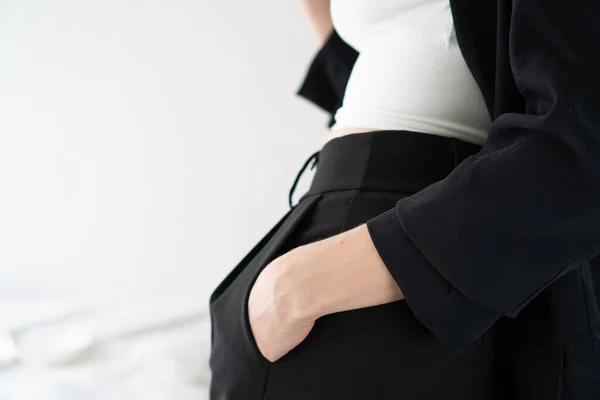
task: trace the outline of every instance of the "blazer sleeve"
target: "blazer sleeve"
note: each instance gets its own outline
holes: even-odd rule
[[[366,221],[368,231],[381,258],[404,294],[405,299],[417,318],[455,353],[461,353],[501,317],[514,318],[537,295],[556,280],[600,252],[600,22],[600,2],[589,0],[574,0],[567,2],[540,0],[515,0],[513,4],[509,36],[510,60],[517,87],[526,100],[526,113],[505,113],[494,120],[486,142],[479,152],[466,158],[445,178],[412,195],[400,199],[393,208]]]
[[[308,100],[330,114],[330,120],[327,126],[332,127],[335,122],[334,116],[337,109],[341,106],[345,89],[353,66],[358,56],[358,52],[343,40],[334,28],[326,41],[313,59],[301,85],[296,94]]]

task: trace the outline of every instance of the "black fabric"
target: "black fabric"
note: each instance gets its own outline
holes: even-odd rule
[[[515,394],[501,391],[509,382],[504,373],[497,373],[495,341],[495,331],[490,330],[459,356],[444,346],[414,315],[404,300],[382,305],[332,314],[319,318],[306,339],[289,353],[273,363],[264,358],[255,344],[247,319],[247,300],[254,281],[269,262],[296,247],[329,237],[357,226],[390,208],[399,200],[446,176],[463,159],[479,150],[480,146],[450,138],[407,131],[380,131],[339,137],[330,141],[319,151],[315,174],[308,190],[228,275],[211,296],[210,304],[213,338],[210,362],[212,375],[210,400],[389,400],[393,399],[422,400],[458,399],[465,400],[506,400]],[[561,384],[562,365],[543,363],[554,355],[543,349],[538,356],[529,357],[529,365],[535,365],[539,374],[552,377],[554,385],[543,393],[550,393]],[[397,157],[397,148],[407,149],[402,157]],[[526,385],[527,393],[535,392],[531,385]],[[313,153],[304,165],[315,158]],[[506,363],[513,366],[514,360]]]
[[[591,399],[590,394],[600,392],[600,380],[590,381],[591,370],[600,377],[600,313],[599,309],[600,253],[600,72],[600,2],[589,0],[562,2],[550,0],[450,0],[460,50],[480,88],[494,121],[482,150],[467,158],[446,177],[412,195],[400,199],[394,207],[367,221],[370,234],[383,260],[403,292],[414,313],[448,348],[460,354],[496,323],[508,326],[514,331],[505,342],[524,340],[562,346],[566,352],[565,363],[573,366],[573,375],[569,383],[569,398]],[[334,79],[341,89],[346,83]]]
[[[353,66],[359,53],[341,39],[337,32],[334,29],[328,38],[313,60],[299,89],[297,90],[297,94],[305,98],[329,113],[330,115],[328,126],[332,127],[335,123],[334,113],[341,106],[346,85]]]
[[[507,76],[512,66],[512,75],[527,104],[526,109],[514,109],[496,117],[482,150],[459,165],[449,176],[414,195],[400,200],[395,208],[367,222],[376,246],[416,314],[439,338],[456,351],[461,351],[502,316],[513,318],[539,294],[570,271],[586,265],[600,250],[600,112],[600,74],[600,26],[598,19],[600,4],[580,0],[571,3],[532,0],[515,2],[513,9],[505,2],[499,2],[498,27],[512,26],[510,31],[500,30],[498,42],[509,46],[496,48],[496,78]],[[495,102],[506,101],[506,108],[496,104],[495,109],[509,109],[519,103],[505,97],[512,85],[503,80],[495,81],[504,91],[496,90]],[[589,297],[586,302],[598,313],[598,299]],[[415,279],[414,270],[427,274],[427,281]],[[459,14],[456,19],[464,34],[467,26]],[[590,331],[588,341],[596,341],[600,332]],[[584,355],[598,358],[598,349]],[[573,330],[590,324],[583,320]],[[547,316],[556,319],[559,324],[561,315]]]

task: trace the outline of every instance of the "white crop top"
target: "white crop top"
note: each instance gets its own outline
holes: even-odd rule
[[[481,145],[485,141],[491,121],[483,96],[461,53],[456,39],[449,0],[331,0],[331,13],[334,26],[340,37],[359,52],[346,87],[342,105],[335,114],[336,123],[331,129],[348,128],[369,128],[383,130],[408,130],[453,137]]]

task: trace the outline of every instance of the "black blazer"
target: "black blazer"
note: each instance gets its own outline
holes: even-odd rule
[[[465,159],[445,178],[398,202],[393,209],[367,221],[368,230],[382,259],[403,292],[416,317],[451,350],[459,354],[492,328],[496,331],[498,378],[505,384],[503,399],[600,399],[600,254],[600,203],[600,0],[450,0],[460,50],[481,90],[494,123],[480,152]],[[330,127],[358,53],[333,32],[315,57],[297,93],[331,113]]]

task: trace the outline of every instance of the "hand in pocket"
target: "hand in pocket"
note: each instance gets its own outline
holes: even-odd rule
[[[296,248],[275,259],[264,268],[258,276],[251,290],[248,301],[248,316],[252,334],[259,350],[267,360],[274,362],[286,354],[301,343],[308,335],[316,320],[308,314],[297,284],[293,268],[299,268],[297,255],[300,248]]]

